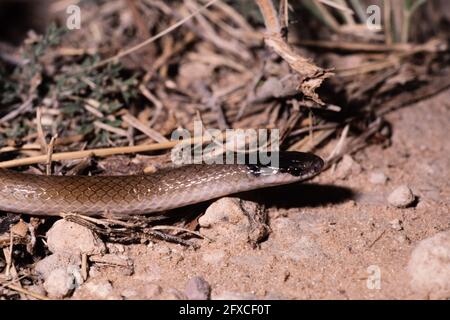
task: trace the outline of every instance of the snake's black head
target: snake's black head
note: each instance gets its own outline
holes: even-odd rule
[[[256,175],[288,174],[299,179],[304,179],[309,178],[319,173],[322,169],[324,165],[324,161],[319,157],[311,153],[295,152],[287,152],[275,152],[269,153],[265,156],[259,155],[256,163],[252,165],[251,161],[247,166],[255,176]]]

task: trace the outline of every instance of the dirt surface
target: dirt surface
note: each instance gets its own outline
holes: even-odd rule
[[[201,247],[196,250],[159,242],[148,245],[110,246],[110,252],[115,250],[133,262],[133,272],[123,267],[96,267],[91,270],[89,280],[75,292],[74,298],[90,298],[101,288],[107,287],[107,298],[184,298],[185,285],[193,276],[200,276],[210,284],[212,298],[362,299],[404,299],[429,297],[427,293],[414,291],[411,287],[407,267],[412,251],[418,242],[450,228],[450,189],[449,185],[450,151],[448,132],[450,125],[450,90],[435,97],[389,115],[393,128],[392,146],[372,146],[356,154],[354,167],[346,179],[336,178],[340,169],[326,171],[309,184],[299,184],[264,191],[259,195],[269,207],[270,225],[273,233],[256,249],[241,241],[201,241]],[[396,186],[407,184],[418,198],[412,207],[401,209],[390,207],[386,199]],[[385,184],[370,183],[370,174],[383,172],[389,178]],[[371,277],[380,272],[379,290]]]

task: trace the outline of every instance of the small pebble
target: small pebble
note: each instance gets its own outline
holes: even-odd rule
[[[362,169],[360,165],[356,162],[353,159],[350,155],[344,155],[342,159],[339,163],[335,172],[335,175],[337,179],[345,179],[349,177],[351,174],[356,175],[360,173],[361,173]]]
[[[398,187],[388,196],[387,200],[390,205],[399,208],[405,208],[409,206],[415,201],[415,197],[413,193],[410,188],[406,185],[402,185]]]
[[[200,217],[198,221],[201,228],[202,227],[206,227],[206,228],[214,226],[214,225],[222,222],[235,223],[239,223],[245,216],[239,203],[239,199],[233,198],[224,197],[212,203],[207,209],[204,215]]]
[[[76,285],[76,280],[73,274],[65,268],[59,268],[52,271],[47,278],[44,283],[44,288],[50,297],[59,299],[63,298],[67,296],[72,292]]]
[[[399,231],[403,230],[402,223],[399,219],[395,219],[391,221],[390,222],[391,226],[394,230]]]
[[[248,231],[249,223],[247,218],[241,206],[240,200],[236,198],[231,198],[225,197],[213,202],[207,209],[204,215],[200,217],[198,221],[200,226],[200,233],[216,241],[225,245],[241,245],[247,243],[249,235]]]
[[[450,231],[446,231],[437,234],[420,242],[414,249],[408,264],[408,269],[411,279],[410,285],[413,289],[432,299],[446,299],[450,298]]]
[[[159,285],[152,283],[148,283],[143,286],[144,294],[145,298],[148,299],[152,299],[156,298],[161,294],[163,290],[162,289]]]
[[[369,174],[369,182],[373,184],[377,184],[382,185],[387,183],[388,178],[383,172],[379,171],[374,171]]]
[[[210,295],[210,291],[211,289],[209,284],[202,278],[197,276],[192,278],[187,282],[185,290],[185,294],[189,300],[208,300]]]
[[[54,223],[54,224],[47,233],[47,243],[49,250],[53,253],[83,254],[84,253],[90,255],[104,253],[106,249],[105,244],[99,239],[97,235],[87,228],[75,223],[61,219]]]
[[[125,252],[125,248],[124,245],[120,244],[112,243],[107,243],[106,246],[108,250],[109,253],[114,254],[118,254],[123,253]]]
[[[225,255],[225,251],[221,250],[210,250],[202,255],[202,261],[206,263],[215,265],[219,263],[224,259]]]
[[[88,282],[84,285],[82,287],[89,295],[97,299],[104,299],[113,298],[113,288],[110,282],[106,280],[93,280],[95,281],[90,281]]]
[[[69,266],[78,267],[81,265],[81,259],[80,255],[58,254],[52,254],[39,261],[35,265],[35,270],[44,280],[48,278],[52,271],[62,268],[63,269],[67,269]]]

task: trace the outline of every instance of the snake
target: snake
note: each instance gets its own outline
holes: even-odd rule
[[[259,160],[255,163],[217,164],[189,164],[172,168],[162,169],[150,174],[115,176],[104,176],[100,175],[88,176],[78,175],[72,176],[31,174],[4,169],[0,169],[0,211],[36,215],[54,216],[63,213],[75,213],[92,216],[108,213],[115,215],[137,215],[164,211],[247,191],[302,181],[313,177],[322,171],[324,162],[319,156],[309,153],[286,151],[277,154],[279,160],[276,165],[264,164]]]

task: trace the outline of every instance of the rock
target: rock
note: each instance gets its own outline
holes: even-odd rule
[[[172,252],[171,248],[163,244],[162,245],[156,246],[155,247],[155,251],[159,253],[160,255],[165,256],[170,256]]]
[[[356,162],[353,159],[350,155],[344,155],[342,159],[339,163],[335,172],[335,175],[337,179],[344,179],[348,178],[351,174],[355,175],[361,173],[362,169],[360,165]]]
[[[413,193],[410,188],[406,185],[402,185],[398,187],[388,196],[387,200],[390,205],[399,208],[405,208],[409,206],[415,201],[415,197]]]
[[[210,289],[211,291],[209,284],[202,278],[197,276],[190,279],[187,283],[185,289],[185,294],[189,300],[208,300],[208,299],[210,295]]]
[[[143,295],[145,299],[154,299],[161,295],[162,293],[162,289],[159,285],[152,283],[146,283],[143,287]]]
[[[139,296],[139,292],[136,290],[132,288],[127,288],[121,292],[121,296],[126,299],[129,300],[136,300],[140,298]]]
[[[133,279],[132,278],[124,290],[123,288],[120,294],[124,299],[130,300],[151,300],[160,299],[163,292],[162,288],[158,285],[154,283],[148,282],[143,282],[139,280]]]
[[[257,298],[254,294],[250,293],[242,293],[225,291],[220,294],[212,296],[212,300],[256,300]]]
[[[237,224],[241,222],[245,217],[244,213],[239,203],[241,201],[237,198],[224,197],[212,203],[207,209],[204,215],[200,217],[198,221],[200,226],[208,228],[216,224],[225,222],[228,223]]]
[[[68,296],[74,289],[80,285],[83,280],[82,279],[80,272],[78,268],[59,268],[52,271],[48,276],[44,282],[44,288],[50,297],[59,299]]]
[[[187,298],[182,292],[174,288],[169,288],[165,290],[164,289],[162,294],[159,298],[159,299],[164,300],[186,300]]]
[[[106,246],[110,254],[121,254],[125,252],[125,248],[124,245],[115,243],[107,243]]]
[[[47,242],[49,250],[54,253],[85,254],[91,255],[94,254],[100,254],[106,251],[105,244],[99,239],[97,235],[87,228],[75,223],[62,219],[57,221],[47,233]]]
[[[80,287],[75,293],[74,298],[79,299],[85,300],[92,299],[99,299],[103,300],[108,299],[121,299],[122,297],[115,293],[113,287],[109,281],[104,279],[92,279]]]
[[[86,287],[90,292],[93,296],[96,296],[100,298],[105,299],[109,297],[112,294],[113,288],[110,282],[108,281],[104,281],[100,282],[91,282],[86,285]]]
[[[14,225],[10,228],[10,231],[14,234],[20,237],[25,237],[29,231],[28,226],[21,218],[19,221],[19,222]]]
[[[44,280],[48,278],[51,272],[57,269],[66,269],[70,266],[75,267],[79,267],[81,264],[81,258],[79,255],[61,254],[52,254],[41,260],[35,264],[35,270]]]
[[[265,211],[261,210],[257,203],[250,201],[243,201],[237,198],[224,197],[218,200],[210,205],[203,216],[199,218],[200,232],[207,237],[224,244],[242,244],[249,243],[254,246],[269,234],[269,229],[266,224],[267,216]]]
[[[391,221],[390,220],[390,224],[393,229],[397,231],[399,231],[403,230],[402,223],[403,222],[398,219],[395,219]]]
[[[209,264],[216,265],[218,264],[224,259],[225,255],[225,251],[221,250],[208,250],[208,252],[205,252],[202,256],[202,260],[205,262]]]
[[[236,198],[231,198],[225,197],[216,201],[210,205],[203,216],[199,218],[200,232],[209,238],[222,243],[246,243],[248,238],[248,233],[249,223],[240,205],[240,200]]]
[[[439,233],[431,237],[421,241],[414,249],[412,253],[407,267],[411,280],[410,284],[413,289],[433,299],[446,299],[450,298],[450,230]]]
[[[322,248],[320,242],[317,238],[317,225],[313,222],[308,222],[308,220],[294,220],[290,218],[279,218],[272,222],[271,226],[273,230],[273,236],[267,241],[264,244],[268,254],[284,259],[290,260],[296,263],[310,259],[314,260],[316,262],[326,258],[326,254]]]
[[[369,174],[369,182],[373,184],[377,184],[382,185],[387,183],[388,178],[383,172],[379,171],[374,171]]]

